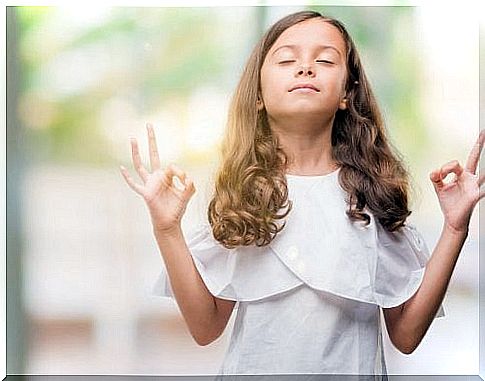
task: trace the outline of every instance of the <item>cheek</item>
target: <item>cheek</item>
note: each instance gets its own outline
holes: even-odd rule
[[[331,98],[339,101],[345,97],[345,88],[346,80],[345,75],[337,74],[331,81],[327,81],[324,85],[325,87],[326,85],[327,95],[331,97]]]
[[[273,73],[262,73],[261,78],[261,90],[263,99],[266,103],[270,103],[273,98],[281,91],[282,87],[281,78],[277,78],[279,77]]]

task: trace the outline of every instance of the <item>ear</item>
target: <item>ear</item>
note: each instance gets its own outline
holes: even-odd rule
[[[340,101],[339,105],[339,109],[343,110],[347,109],[347,100],[348,99],[344,98]]]

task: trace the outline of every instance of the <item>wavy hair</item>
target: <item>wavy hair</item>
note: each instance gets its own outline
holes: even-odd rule
[[[347,108],[336,112],[333,124],[331,138],[333,160],[340,166],[339,183],[348,194],[346,215],[353,221],[364,221],[367,226],[370,222],[370,216],[363,209],[367,208],[387,231],[394,231],[404,225],[406,219],[411,213],[408,209],[409,175],[398,152],[388,140],[381,114],[352,39],[341,22],[313,11],[301,11],[286,16],[271,26],[254,48],[247,62],[230,104],[225,132],[221,145],[222,161],[216,173],[214,193],[208,207],[208,218],[213,231],[214,238],[227,248],[252,245],[265,246],[284,228],[286,221],[282,221],[292,209],[292,202],[288,198],[288,191],[285,173],[288,165],[288,157],[279,144],[269,125],[266,110],[258,110],[256,103],[261,90],[260,83],[260,72],[266,55],[277,39],[286,29],[300,22],[314,18],[320,18],[334,26],[341,32],[346,45],[347,78],[346,87]]]

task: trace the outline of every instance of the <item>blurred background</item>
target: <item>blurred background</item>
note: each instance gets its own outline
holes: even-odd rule
[[[163,265],[143,200],[128,187],[118,169],[121,163],[133,174],[129,137],[137,137],[144,160],[148,164],[145,122],[154,123],[162,162],[177,162],[195,181],[197,192],[189,204],[183,223],[184,230],[205,218],[229,100],[252,48],[269,25],[288,13],[304,9],[317,10],[341,20],[353,36],[383,112],[392,141],[404,156],[415,182],[410,221],[416,224],[432,250],[440,235],[443,218],[428,175],[432,170],[455,158],[463,165],[478,134],[478,35],[466,9],[441,9],[438,18],[435,10],[423,7],[337,7],[333,6],[164,8],[144,7],[19,7],[7,7],[7,292],[7,373],[41,374],[211,374],[217,372],[230,337],[234,314],[223,336],[204,348],[193,342],[174,300],[151,295],[151,289]],[[434,321],[419,348],[410,357],[397,352],[385,336],[388,371],[392,374],[478,374],[478,206],[472,219],[469,236],[462,251],[444,301],[445,317]]]

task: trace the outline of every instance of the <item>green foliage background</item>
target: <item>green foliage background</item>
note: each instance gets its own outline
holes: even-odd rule
[[[100,129],[98,117],[109,100],[118,94],[125,94],[140,114],[148,113],[173,100],[183,105],[197,86],[207,84],[218,87],[229,96],[234,88],[252,46],[264,29],[272,10],[265,7],[254,7],[244,14],[250,15],[246,28],[238,30],[227,29],[227,20],[238,18],[243,8],[235,7],[179,8],[111,8],[102,22],[80,28],[74,33],[62,34],[62,27],[55,28],[62,18],[61,9],[54,7],[16,7],[19,21],[20,93],[20,120],[24,121],[31,160],[36,163],[43,162],[70,163],[99,166],[111,166],[120,161],[109,147]],[[412,161],[418,163],[428,142],[422,121],[422,112],[416,94],[418,88],[420,72],[418,52],[415,48],[414,7],[360,7],[310,6],[306,7],[338,18],[346,25],[358,48],[387,122],[392,139],[399,142],[398,149]],[[53,95],[48,82],[57,61],[67,54],[82,56],[94,70],[102,60],[112,68],[97,75],[96,82],[64,95]],[[75,79],[78,73],[74,70],[66,77]],[[69,79],[64,85],[69,89]]]

